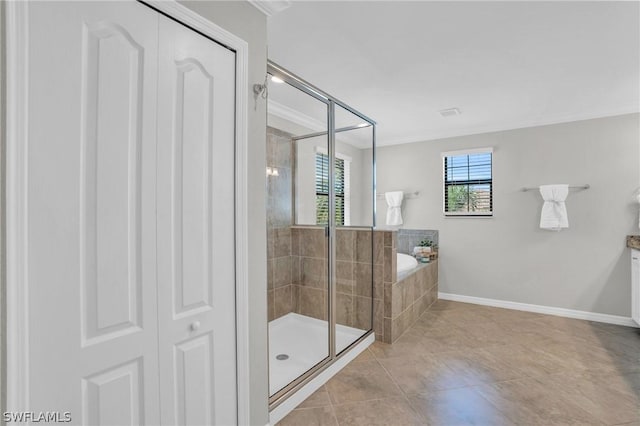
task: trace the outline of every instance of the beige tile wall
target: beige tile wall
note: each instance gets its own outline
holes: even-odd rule
[[[338,229],[336,233],[336,267],[337,289],[336,323],[368,331],[372,326],[372,310],[376,286],[381,288],[382,280],[382,251],[376,248],[382,246],[382,236],[375,232],[368,230]]]
[[[336,234],[336,319],[339,324],[366,330],[373,327],[377,339],[389,343],[395,341],[437,298],[437,262],[422,266],[415,273],[396,283],[397,231],[374,231],[363,229],[337,229]],[[302,226],[293,226],[292,191],[291,135],[269,127],[267,134],[267,166],[278,168],[278,176],[268,176],[267,196],[268,200],[267,218],[268,306],[268,317],[270,321],[292,312],[324,320],[328,319],[328,248],[324,227]]]
[[[293,227],[291,231],[292,249],[291,255],[292,263],[292,283],[294,298],[294,312],[315,318],[324,320],[328,319],[327,291],[328,287],[328,250],[324,227]]]
[[[291,239],[291,230],[288,226],[287,228],[274,228],[269,230],[268,241],[269,246],[267,259],[268,289],[267,293],[268,299],[268,316],[270,321],[295,310],[293,305],[292,274]]]
[[[337,229],[336,235],[336,319],[338,324],[366,330],[371,329],[372,315],[372,307],[382,312],[383,282],[383,234],[369,230]],[[328,249],[323,227],[294,227],[292,231],[292,255],[294,298],[297,294],[296,312],[305,315],[324,320],[328,318],[327,296],[328,292],[327,265]],[[379,321],[378,328],[382,329],[382,321]]]
[[[291,231],[290,227],[293,222],[292,211],[292,163],[291,158],[292,140],[290,134],[268,127],[267,133],[266,166],[278,169],[278,176],[267,176],[267,312],[269,321],[295,311],[294,302],[295,298],[292,283]]]
[[[393,283],[385,283],[385,299],[383,333],[380,339],[387,343],[392,343],[396,340],[437,300],[438,286],[438,261],[434,260],[430,264],[420,265],[417,270],[400,281]]]

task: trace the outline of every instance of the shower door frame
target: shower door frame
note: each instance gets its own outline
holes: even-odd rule
[[[373,286],[373,262],[372,266],[372,279],[371,316],[370,329],[340,352],[336,354],[336,311],[335,307],[336,295],[336,255],[335,190],[334,184],[335,164],[335,135],[337,131],[353,130],[351,128],[335,129],[335,105],[339,106],[368,123],[372,128],[372,223],[371,227],[372,237],[372,253],[374,240],[373,235],[376,223],[376,122],[370,118],[272,61],[267,60],[267,73],[278,78],[327,105],[327,124],[329,167],[329,200],[328,229],[329,250],[328,279],[328,316],[329,356],[318,363],[274,394],[269,396],[269,411],[273,410],[345,355],[353,348],[373,334],[373,317],[374,309]],[[313,135],[321,135],[326,132],[319,132]]]

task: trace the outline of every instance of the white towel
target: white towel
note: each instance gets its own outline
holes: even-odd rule
[[[391,192],[386,192],[385,196],[388,206],[386,222],[387,225],[402,225],[403,221],[401,211],[401,206],[404,195],[402,191],[395,191]]]
[[[540,186],[540,192],[545,202],[542,208],[540,222],[540,228],[548,230],[560,231],[562,228],[569,228],[567,211],[565,204],[565,200],[568,194],[568,185],[564,184],[557,185],[544,185]]]

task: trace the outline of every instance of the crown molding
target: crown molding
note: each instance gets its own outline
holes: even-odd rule
[[[269,115],[282,119],[307,129],[311,132],[326,132],[328,128],[328,123],[320,121],[301,112],[277,102],[269,99],[267,111]],[[357,149],[365,149],[371,147],[371,141],[363,140],[348,132],[338,134],[340,141],[348,144]],[[286,131],[288,129],[280,129]]]
[[[268,113],[304,127],[313,131],[327,131],[327,124],[320,121],[298,111],[294,109],[272,100],[269,100],[268,107]]]
[[[268,17],[270,17],[286,9],[291,6],[291,0],[248,0],[253,6],[259,10]]]

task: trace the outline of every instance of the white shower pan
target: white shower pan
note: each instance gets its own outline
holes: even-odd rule
[[[290,313],[269,322],[269,386],[271,396],[328,356],[328,322],[310,317],[294,313]],[[336,324],[336,353],[339,353],[352,343],[365,334],[366,330]]]

